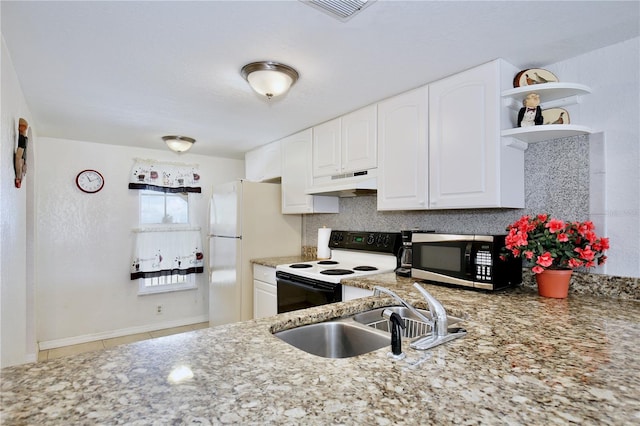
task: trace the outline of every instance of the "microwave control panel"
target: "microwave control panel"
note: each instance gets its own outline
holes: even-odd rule
[[[475,258],[476,272],[475,279],[478,281],[486,281],[490,282],[492,279],[492,252],[489,250],[485,250],[481,249],[476,252]]]

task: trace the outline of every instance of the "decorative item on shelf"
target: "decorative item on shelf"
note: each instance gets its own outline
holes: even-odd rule
[[[27,165],[26,160],[28,139],[27,135],[28,123],[24,118],[19,118],[18,125],[18,134],[14,156],[14,163],[15,179],[14,183],[16,188],[20,188],[27,169]]]
[[[184,136],[172,135],[167,136],[163,136],[162,139],[172,151],[179,153],[186,152],[192,147],[196,140],[192,138]]]
[[[570,119],[568,111],[563,108],[551,108],[549,109],[542,110],[543,122],[544,125],[553,124],[570,124]]]
[[[292,85],[295,84],[299,77],[298,72],[293,68],[284,64],[272,61],[261,61],[251,63],[244,66],[241,70],[241,74],[249,84],[254,91],[270,100],[287,92]]]
[[[547,214],[539,214],[533,217],[526,215],[507,227],[508,234],[505,240],[505,247],[501,255],[503,259],[511,257],[524,259],[529,265],[536,278],[540,295],[545,297],[566,298],[573,269],[582,267],[588,268],[604,264],[606,260],[605,251],[609,249],[609,242],[608,238],[597,236],[592,222],[566,222],[551,217]],[[549,292],[548,275],[564,277],[561,283],[561,289]],[[569,272],[559,273],[564,270]]]
[[[547,70],[534,68],[532,69],[527,69],[523,70],[516,74],[513,81],[513,86],[514,88],[538,84],[551,83],[555,82],[559,82],[558,78],[554,74]]]
[[[518,119],[517,121],[518,127],[526,127],[543,124],[543,120],[542,111],[540,105],[540,96],[535,93],[529,93],[523,101],[523,105],[518,114]]]

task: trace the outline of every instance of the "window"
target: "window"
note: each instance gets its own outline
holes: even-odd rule
[[[189,224],[189,201],[188,194],[184,193],[169,193],[146,190],[140,191],[140,225],[157,224]]]
[[[149,278],[139,278],[139,285],[138,294],[141,295],[184,290],[197,288],[193,274],[187,275],[173,274],[171,275],[161,276]]]
[[[139,209],[140,225],[153,225],[138,232],[137,241],[138,254],[134,261],[132,272],[132,279],[137,278],[139,283],[138,294],[141,295],[192,289],[197,288],[194,273],[201,272],[202,255],[199,241],[199,231],[189,226],[189,195],[185,193],[169,193],[146,190],[140,190],[139,195]]]

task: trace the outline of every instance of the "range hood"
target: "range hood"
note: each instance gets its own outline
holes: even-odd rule
[[[306,194],[328,196],[351,197],[362,195],[375,195],[377,192],[377,170],[373,169],[350,173],[314,178],[312,187],[305,191]]]

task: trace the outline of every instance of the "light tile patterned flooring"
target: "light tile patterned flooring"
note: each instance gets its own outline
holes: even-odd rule
[[[45,350],[40,351],[38,355],[38,362],[44,361],[67,356],[74,355],[86,352],[105,349],[124,344],[185,332],[210,327],[208,322],[201,323],[142,333],[107,339],[90,342]]]

